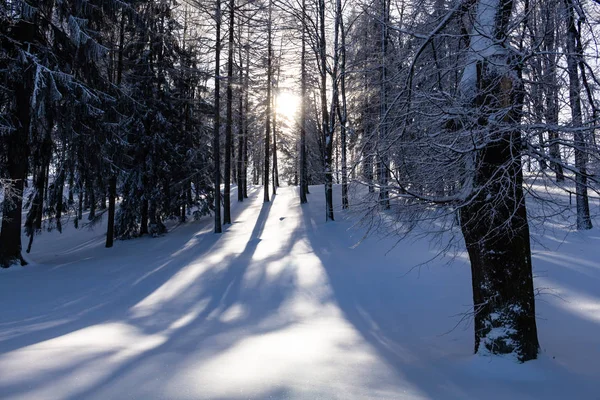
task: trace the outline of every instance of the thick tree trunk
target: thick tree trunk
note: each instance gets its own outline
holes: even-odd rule
[[[33,92],[28,84],[29,73],[26,78],[17,85],[15,92],[16,115],[18,119],[17,129],[4,139],[7,143],[10,150],[6,164],[6,170],[12,184],[12,190],[5,190],[2,219],[2,224],[0,232],[0,267],[7,268],[16,263],[23,265],[27,264],[22,256],[21,231],[22,197],[24,185],[27,176],[28,142],[31,114],[30,116],[30,99]]]
[[[510,64],[509,50],[501,46],[512,9],[512,0],[479,0],[470,47],[473,64],[471,69],[466,68],[461,84],[472,105],[477,108],[478,119],[472,125],[474,141],[484,132],[479,149],[474,151],[468,164],[472,170],[473,186],[476,191],[473,198],[469,199],[460,211],[460,223],[471,263],[475,328],[475,351],[496,354],[515,354],[520,361],[536,359],[539,349],[537,334],[529,232],[526,208],[522,185],[523,180],[520,155],[521,143],[520,131],[516,128],[521,118],[523,99],[523,90],[519,71]],[[492,117],[499,114],[505,115],[500,121]]]
[[[460,218],[461,226],[471,263],[475,328],[475,352],[488,351],[494,354],[516,354],[519,360],[526,361],[537,357],[539,346],[537,336],[529,231],[522,182],[521,160],[518,156],[519,132],[507,134],[496,143],[488,146],[480,152],[474,185],[487,187],[469,204],[461,209]],[[507,168],[508,179],[495,183],[500,168]],[[502,200],[489,202],[489,198]]]

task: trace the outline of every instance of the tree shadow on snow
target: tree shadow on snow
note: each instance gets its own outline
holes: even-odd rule
[[[472,355],[472,325],[450,332],[457,320],[448,317],[465,310],[464,296],[456,296],[444,285],[443,278],[439,278],[440,284],[431,286],[416,279],[405,279],[401,270],[411,265],[388,265],[397,262],[398,258],[383,256],[390,248],[388,243],[369,243],[369,252],[351,248],[352,242],[339,239],[339,227],[334,223],[316,222],[309,208],[303,208],[303,219],[312,248],[324,266],[337,303],[347,319],[397,375],[400,382],[407,381],[425,396],[429,398],[458,399],[509,398],[520,392],[524,398],[570,398],[576,393],[593,393],[589,379],[577,375],[559,363],[521,365],[509,360],[494,360]],[[549,314],[557,321],[569,321],[577,327],[600,335],[600,321],[592,322],[573,313],[565,316],[565,311],[550,306]],[[464,275],[464,286],[452,287],[452,291],[462,290],[470,295],[470,275]],[[544,334],[539,337],[544,350]],[[478,367],[483,360],[485,373]],[[434,273],[448,273],[441,268]],[[495,374],[495,364],[501,371]],[[448,312],[453,306],[457,312]],[[538,328],[544,324],[538,321]]]

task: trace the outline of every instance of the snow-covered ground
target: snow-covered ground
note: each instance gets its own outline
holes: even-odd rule
[[[262,204],[262,191],[255,187],[248,202],[233,204],[234,223],[221,235],[213,235],[211,218],[174,226],[166,236],[116,242],[114,249],[104,249],[104,229],[75,230],[70,223],[61,236],[56,232],[36,237],[28,266],[0,271],[0,399],[450,399],[599,399],[600,391],[600,229],[566,236],[562,230],[535,232],[534,265],[536,275],[538,326],[542,352],[540,359],[520,365],[510,358],[474,356],[472,325],[459,322],[471,303],[470,271],[464,256],[447,265],[443,259],[422,268],[412,268],[436,253],[426,240],[404,241],[387,254],[396,239],[368,239],[353,248],[360,236],[338,211],[336,223],[324,223],[323,187],[312,187],[308,205],[300,206],[295,188],[281,188],[270,204]]]

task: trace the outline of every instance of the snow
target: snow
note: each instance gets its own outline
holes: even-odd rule
[[[261,189],[256,186],[245,203],[232,202],[233,222],[221,235],[212,234],[212,218],[169,225],[170,232],[162,237],[117,241],[113,249],[105,249],[102,225],[94,230],[75,230],[69,220],[61,236],[56,231],[36,237],[28,266],[0,271],[0,397],[7,399],[476,399],[533,399],[596,398],[600,387],[600,265],[598,254],[599,229],[564,236],[563,230],[537,231],[533,258],[536,278],[538,326],[542,352],[538,360],[520,364],[507,357],[472,355],[473,341],[472,324],[459,323],[472,302],[469,266],[463,253],[449,267],[444,259],[417,269],[414,265],[430,259],[435,252],[424,239],[405,241],[388,253],[396,238],[369,238],[354,246],[363,236],[337,211],[337,222],[324,222],[324,193],[312,187],[308,205],[300,205],[295,188],[280,188],[270,204],[263,205]],[[334,186],[334,204],[341,204],[339,186]]]
[[[475,93],[477,89],[477,62],[483,60],[487,60],[497,69],[506,69],[506,64],[507,48],[500,45],[495,37],[496,19],[500,11],[501,5],[500,0],[479,0],[477,8],[477,14],[475,18],[470,36],[469,56],[461,78],[460,87],[463,94],[466,98],[471,98]]]

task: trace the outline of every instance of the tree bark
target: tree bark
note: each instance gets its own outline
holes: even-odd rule
[[[22,198],[24,184],[27,177],[28,143],[31,116],[30,111],[30,100],[33,93],[31,85],[31,72],[27,72],[23,79],[15,83],[15,113],[18,120],[17,128],[5,139],[10,150],[6,164],[7,175],[11,180],[12,190],[5,190],[2,219],[2,224],[0,232],[0,267],[5,268],[18,263],[23,266],[27,264],[22,255],[21,230]],[[28,69],[34,69],[30,64]]]
[[[107,234],[105,246],[106,248],[110,248],[113,246],[114,236],[115,214],[116,192],[116,188],[117,178],[115,174],[112,174],[109,179],[108,198],[108,217]]]
[[[559,120],[559,100],[558,98],[559,86],[557,82],[557,53],[556,39],[557,33],[556,29],[557,7],[558,0],[553,0],[546,3],[546,8],[542,15],[546,20],[543,44],[543,48],[547,55],[544,59],[545,65],[544,86],[545,90],[546,110],[545,117],[546,123],[549,127],[548,132],[548,136],[550,163],[550,167],[555,173],[557,183],[565,180],[563,170],[560,150],[558,141],[559,139],[557,128]]]
[[[536,326],[530,243],[526,206],[522,188],[523,178],[521,166],[521,136],[517,126],[521,118],[523,101],[523,86],[518,68],[511,64],[510,50],[502,46],[512,8],[512,0],[480,0],[471,38],[470,50],[477,69],[474,100],[469,100],[472,107],[476,107],[478,118],[471,127],[475,132],[486,132],[483,141],[466,164],[472,168],[474,194],[460,210],[460,223],[471,263],[474,308],[475,352],[489,352],[493,354],[514,354],[522,362],[536,358],[539,350]],[[472,70],[465,69],[464,82],[470,82]],[[500,121],[493,119],[498,114],[505,115]],[[485,47],[485,53],[478,51]]]
[[[228,50],[227,83],[227,103],[225,135],[224,191],[224,205],[223,224],[231,224],[230,195],[230,190],[232,147],[233,104],[233,84],[234,40],[235,6],[235,0],[229,0],[229,27]]]
[[[569,98],[572,120],[572,126],[574,129],[574,145],[576,177],[576,186],[577,230],[587,230],[592,228],[587,189],[587,178],[586,163],[587,159],[586,148],[586,144],[583,129],[583,119],[581,105],[581,86],[578,71],[578,66],[581,55],[577,47],[577,40],[579,33],[576,25],[574,5],[572,0],[564,0],[567,16],[566,20],[567,28],[566,43],[567,41],[567,69],[569,77]]]
[[[264,195],[264,202],[269,202],[269,185],[270,163],[269,159],[271,127],[271,115],[272,95],[271,91],[272,77],[272,0],[269,0],[268,11],[268,23],[267,30],[268,28],[267,71],[267,87],[266,110],[266,126],[264,154],[264,173],[263,177]]]
[[[214,109],[213,149],[214,167],[214,233],[222,233],[221,222],[221,197],[220,184],[221,180],[220,161],[220,63],[221,41],[221,0],[216,0],[216,9],[215,14],[216,32],[215,55],[215,76]]]
[[[306,0],[302,0],[302,32],[301,55],[301,93],[300,116],[300,182],[300,187],[299,191],[301,204],[307,203],[307,194],[308,190],[307,175],[306,148],[306,104],[307,82],[306,59]]]
[[[319,22],[319,47],[320,93],[322,128],[324,139],[324,162],[325,184],[326,220],[334,220],[333,199],[332,187],[333,181],[332,165],[333,133],[330,129],[330,116],[327,107],[327,69],[325,15],[325,0],[318,0]]]

